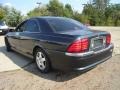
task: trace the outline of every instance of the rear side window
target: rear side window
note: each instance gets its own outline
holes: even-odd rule
[[[51,18],[47,20],[50,25],[55,32],[60,32],[74,30],[80,30],[85,29],[85,26],[80,23],[77,21],[71,19],[61,18]]]
[[[46,33],[52,33],[53,31],[47,21],[43,19],[38,19],[41,32]]]

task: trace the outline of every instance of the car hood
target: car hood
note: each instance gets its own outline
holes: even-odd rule
[[[4,25],[6,26],[1,26],[0,24],[0,29],[8,29],[8,26]]]

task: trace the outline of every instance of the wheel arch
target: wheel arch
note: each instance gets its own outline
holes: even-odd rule
[[[37,45],[33,48],[32,53],[34,57],[34,55],[36,50],[39,48],[43,50],[39,45]]]
[[[33,55],[34,58],[35,52],[38,48],[42,50],[43,50],[43,51],[46,55],[49,61],[51,69],[52,67],[52,63],[47,51],[45,49],[38,45],[36,45],[33,49],[33,53],[32,51]]]
[[[44,51],[44,52],[47,56],[48,58],[48,53],[44,48],[39,45],[35,45],[37,46],[34,46],[32,53],[34,57],[35,52],[38,48]]]
[[[8,38],[5,36],[4,38],[5,44],[9,44]]]

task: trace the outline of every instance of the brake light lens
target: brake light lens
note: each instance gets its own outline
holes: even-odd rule
[[[111,42],[111,35],[110,34],[106,36],[106,43],[108,46]]]
[[[83,38],[85,39],[81,39],[77,40],[70,45],[67,50],[67,52],[72,53],[76,53],[83,52],[87,50],[89,46],[89,42],[88,38]]]

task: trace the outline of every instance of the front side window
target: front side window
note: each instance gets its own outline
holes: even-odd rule
[[[37,21],[31,20],[27,20],[29,21],[26,21],[19,26],[16,31],[19,32],[39,32],[39,27],[36,22]]]
[[[88,27],[86,27],[82,24],[79,22],[72,19],[60,18],[52,18],[47,20],[50,25],[53,29],[53,31],[54,29],[56,33],[57,32],[68,31],[73,30],[82,30],[86,28]]]
[[[15,31],[18,32],[23,32],[25,29],[25,22],[22,23],[17,27]]]

